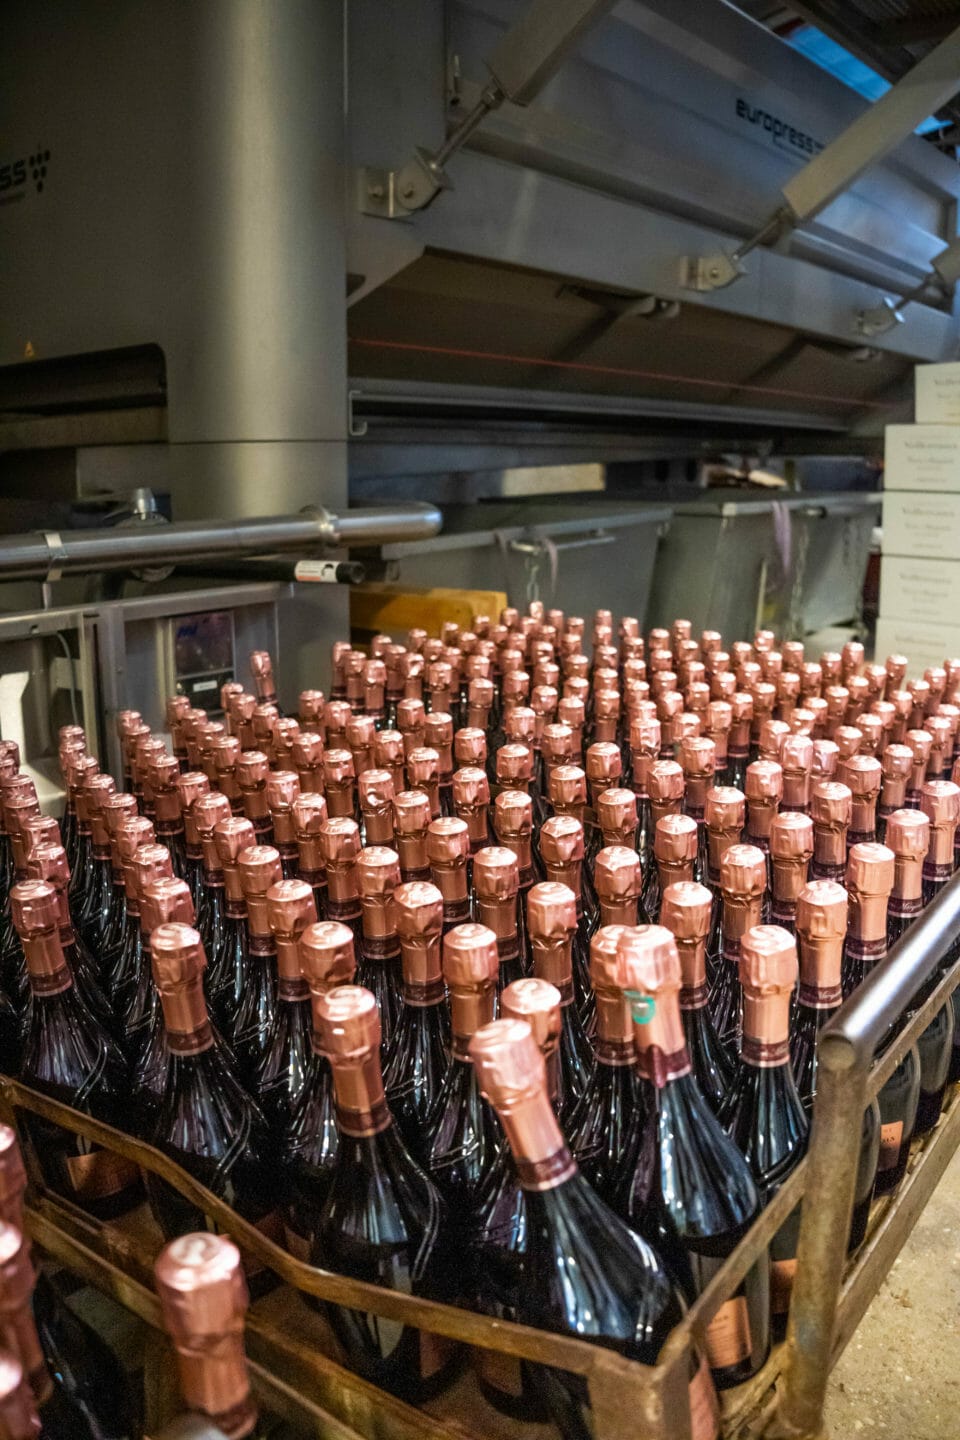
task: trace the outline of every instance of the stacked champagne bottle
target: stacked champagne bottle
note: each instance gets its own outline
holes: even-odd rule
[[[637,621],[597,611],[589,645],[583,620],[535,605],[432,637],[414,629],[403,646],[376,635],[367,654],[335,644],[332,692],[302,691],[296,719],[280,714],[269,655],[250,658],[256,694],[224,684],[218,721],[176,696],[167,701],[169,747],[130,710],[118,714],[124,788],[102,773],[76,726],[60,732],[67,801],[61,824],[43,817],[11,743],[0,749],[0,873],[6,898],[0,924],[2,1067],[37,1088],[149,1140],[296,1255],[361,1279],[609,1344],[646,1363],[804,1155],[815,1088],[817,1032],[953,872],[960,791],[955,781],[960,660],[908,683],[902,656],[871,666],[857,642],[814,660],[766,630],[723,651],[721,635],[679,622],[641,638]],[[871,1198],[900,1183],[913,1135],[936,1124],[946,1085],[960,1077],[953,1005],[947,1003],[865,1113],[850,1248],[863,1240]],[[786,1322],[799,1213],[792,1215],[711,1325],[690,1388],[697,1436],[716,1431],[715,1394],[757,1372]],[[326,1306],[346,1358],[362,1375],[414,1401],[437,1393],[465,1362],[459,1348],[373,1315]],[[117,1157],[33,1116],[30,1132],[47,1185],[103,1218],[142,1200],[140,1173]],[[481,1387],[494,1405],[520,1416],[551,1415],[565,1436],[587,1435],[586,1390],[573,1376],[486,1353],[474,1357]],[[151,1174],[147,1198],[168,1238],[204,1228],[207,1219],[173,1187]],[[273,1278],[247,1261],[254,1294]]]

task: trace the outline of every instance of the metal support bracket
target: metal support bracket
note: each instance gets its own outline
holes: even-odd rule
[[[724,253],[719,253],[714,255],[699,257],[686,256],[681,258],[681,284],[688,289],[700,292],[707,292],[726,288],[746,272],[735,256]]]
[[[533,0],[485,61],[491,77],[473,108],[459,120],[442,145],[434,153],[420,146],[401,169],[394,171],[364,167],[359,172],[359,206],[363,213],[391,219],[404,219],[429,205],[451,183],[445,173],[446,162],[462,147],[488,114],[507,101],[522,107],[530,103],[553,76],[586,30],[611,8],[615,0]]]
[[[879,305],[859,311],[856,318],[856,327],[859,333],[866,337],[872,337],[884,334],[905,321],[905,317],[900,307],[902,303],[886,295]]]

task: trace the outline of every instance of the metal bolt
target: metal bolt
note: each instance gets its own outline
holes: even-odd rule
[[[410,199],[414,197],[415,193],[415,186],[411,183],[407,183],[403,188],[402,193],[403,199]]]
[[[374,199],[382,199],[384,195],[384,187],[380,184],[374,184],[369,187],[368,192],[369,196]]]

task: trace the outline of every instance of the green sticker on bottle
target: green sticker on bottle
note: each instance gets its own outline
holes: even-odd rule
[[[648,1024],[655,1016],[655,997],[634,991],[624,991],[625,997],[630,1001],[632,1018],[635,1023],[642,1024]]]

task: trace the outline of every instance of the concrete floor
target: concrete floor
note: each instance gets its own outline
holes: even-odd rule
[[[882,1288],[867,1313],[832,1375],[826,1414],[826,1435],[832,1440],[957,1440],[960,1435],[960,1150],[955,1155]]]

